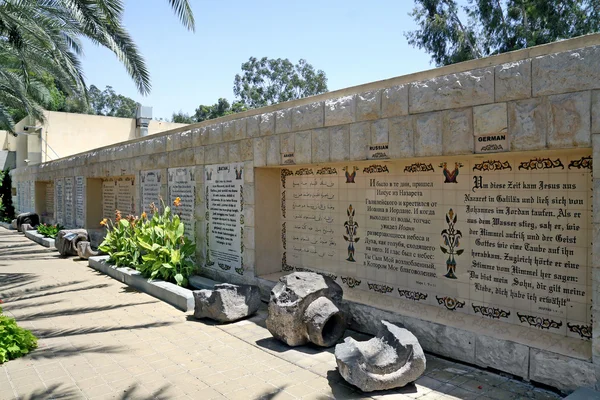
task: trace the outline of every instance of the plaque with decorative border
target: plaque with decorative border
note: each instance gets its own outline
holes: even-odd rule
[[[280,173],[282,186],[284,188],[286,188],[286,180],[287,176],[293,175],[293,173],[291,170],[284,168],[282,168]]]
[[[503,162],[498,160],[487,160],[480,163],[474,165],[473,170],[484,171],[495,171],[508,169],[512,171],[512,167],[508,161]]]
[[[551,169],[556,168],[560,168],[564,169],[564,166],[559,158],[555,160],[551,160],[550,158],[544,158],[536,157],[529,161],[525,161],[521,162],[518,168],[519,170],[523,169],[530,170]]]
[[[387,166],[388,165],[371,165],[363,169],[363,173],[381,173],[385,172],[388,173],[390,172]]]
[[[563,325],[562,321],[555,321],[551,319],[542,317],[523,314],[517,312],[517,315],[521,323],[526,323],[530,326],[548,330],[551,328],[555,329],[559,329]]]
[[[436,301],[437,299],[439,305],[443,305],[447,310],[454,311],[465,306],[465,301],[460,301],[455,298],[448,296],[440,297],[436,295]]]
[[[483,316],[495,319],[506,318],[510,317],[510,312],[499,308],[494,307],[490,307],[482,305],[476,305],[473,303],[471,303],[474,313],[479,314]]]
[[[310,175],[314,175],[314,173],[312,169],[308,168],[299,168],[295,173],[296,176]]]
[[[416,301],[426,300],[428,298],[428,294],[416,291],[408,290],[402,290],[398,288],[398,292],[400,296],[409,300]]]
[[[383,294],[392,292],[394,288],[390,286],[383,284],[379,284],[371,283],[367,282],[368,288],[368,289],[379,293],[383,293]]]
[[[361,284],[361,280],[358,280],[352,277],[347,277],[341,276],[341,278],[342,282],[348,286],[350,288],[354,288],[360,285]]]
[[[317,170],[316,173],[318,175],[336,175],[337,173],[337,172],[336,168],[328,167],[324,167],[322,168]]]
[[[592,327],[591,325],[575,324],[571,324],[567,321],[567,327],[570,332],[576,333],[582,337],[583,338],[587,339],[591,339],[592,337]]]
[[[424,172],[435,172],[435,170],[432,164],[431,163],[427,164],[423,163],[413,163],[413,164],[405,166],[404,171],[405,172],[411,173]]]
[[[287,261],[286,252],[283,252],[282,261],[282,271],[287,272],[293,271],[294,269],[294,267],[287,264]]]
[[[592,170],[593,168],[593,161],[591,156],[587,156],[589,157],[582,157],[579,159],[570,161],[569,166],[568,164],[568,169],[574,168],[581,169],[587,169]]]

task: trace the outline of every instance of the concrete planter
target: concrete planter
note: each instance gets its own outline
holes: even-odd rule
[[[45,237],[34,230],[30,230],[30,231],[23,232],[27,238],[45,247],[48,247],[54,249],[55,247],[55,241],[54,239]]]
[[[95,256],[88,259],[90,267],[141,291],[159,299],[185,312],[194,311],[194,299],[192,290],[183,288],[171,283],[160,280],[148,280],[142,276],[140,272],[130,268],[118,268],[108,263],[108,256]]]

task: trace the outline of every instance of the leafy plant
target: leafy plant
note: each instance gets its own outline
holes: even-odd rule
[[[29,331],[18,326],[13,318],[10,318],[2,314],[2,310],[0,307],[0,364],[15,358],[21,357],[37,347],[37,338]]]
[[[120,212],[116,212],[115,224],[105,218],[100,224],[108,228],[107,234],[99,249],[109,254],[109,262],[113,263],[118,267],[130,267],[136,269],[149,279],[160,279],[173,282],[180,286],[187,286],[188,278],[195,270],[192,258],[195,252],[195,244],[184,235],[185,228],[178,215],[172,213],[171,208],[164,205],[162,215],[154,204],[150,205],[154,216],[148,218],[145,211],[140,218],[132,216],[122,218]],[[181,199],[177,197],[174,202],[174,207],[179,207]]]
[[[56,238],[57,235],[59,231],[65,229],[65,227],[64,227],[59,224],[52,225],[44,224],[40,224],[37,228],[37,232],[45,237],[52,238]]]
[[[185,228],[178,215],[173,215],[170,207],[165,207],[163,203],[163,211],[161,215],[156,208],[153,209],[154,213],[151,219],[145,219],[143,214],[142,222],[139,228],[138,243],[144,250],[142,257],[142,263],[136,267],[143,274],[151,279],[158,278],[173,282],[180,286],[187,286],[188,278],[195,270],[192,258],[195,252],[195,245],[184,234]],[[174,202],[175,207],[179,207],[180,199],[176,198]]]
[[[106,226],[108,231],[104,240],[98,248],[109,255],[109,262],[113,263],[118,267],[128,267],[135,268],[141,261],[141,251],[136,239],[136,225],[139,220],[132,216],[125,218],[121,218],[121,213],[117,210],[114,224],[111,220],[105,219],[101,221],[101,225]]]

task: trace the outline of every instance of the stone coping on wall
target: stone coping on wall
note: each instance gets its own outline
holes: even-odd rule
[[[142,276],[140,272],[130,268],[120,268],[107,263],[109,256],[97,256],[88,258],[88,265],[92,268],[103,273],[128,285],[163,301],[185,312],[193,312],[195,304],[192,291],[188,289],[180,287],[174,284],[160,280],[149,280]]]
[[[31,230],[24,233],[27,238],[45,247],[52,248],[50,249],[55,249],[55,241],[54,239],[45,237],[37,232],[36,230]]]
[[[181,150],[187,147],[205,146],[234,141],[288,133],[301,132],[351,123],[368,122],[372,120],[478,106],[482,112],[499,112],[498,107],[506,107],[507,103],[517,103],[517,112],[545,107],[542,101],[532,101],[555,95],[600,89],[593,71],[599,57],[600,33],[586,36],[498,55],[348,88],[202,122],[153,135],[114,144],[45,163],[16,169],[17,175],[24,171],[50,166],[61,168],[147,155],[150,146],[157,153],[157,146],[167,151]],[[572,145],[583,147],[575,140]],[[117,148],[110,154],[105,154],[108,150]],[[140,146],[145,141],[149,146]]]

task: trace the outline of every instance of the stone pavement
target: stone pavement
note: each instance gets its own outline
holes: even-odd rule
[[[509,378],[427,355],[427,372],[416,383],[395,391],[364,394],[347,385],[337,372],[332,349],[327,351],[309,346],[290,348],[274,340],[264,327],[265,309],[255,318],[228,325],[218,325],[194,319],[182,312],[145,294],[138,292],[87,267],[87,262],[60,258],[57,253],[44,248],[13,232],[0,228],[0,295],[5,313],[16,318],[20,325],[33,331],[39,338],[39,348],[26,357],[0,365],[0,399],[237,399],[356,399],[360,398],[391,399],[557,399],[558,395]]]

